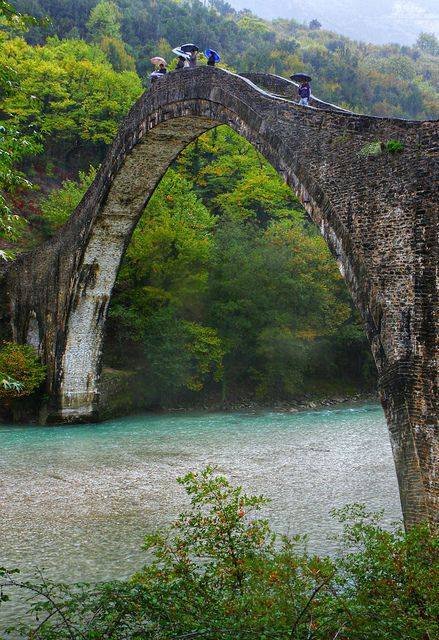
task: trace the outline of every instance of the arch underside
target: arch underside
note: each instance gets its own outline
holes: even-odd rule
[[[76,294],[80,301],[71,311],[66,336],[66,344],[62,361],[63,389],[59,407],[60,417],[64,420],[83,418],[93,419],[99,412],[99,400],[98,387],[103,336],[110,298],[121,262],[135,227],[156,187],[171,163],[186,146],[204,132],[219,124],[207,118],[182,117],[177,120],[169,120],[154,129],[140,141],[127,157],[122,168],[113,181],[104,206],[95,221],[90,239],[84,255]]]
[[[74,215],[54,240],[19,260],[9,279],[16,339],[25,340],[30,315],[39,322],[42,354],[49,367],[49,393],[52,400],[49,419],[65,421],[93,420],[98,418],[100,360],[108,307],[117,273],[133,231],[147,203],[168,166],[188,144],[210,128],[226,123],[253,144],[269,161],[298,196],[327,241],[363,319],[380,376],[381,394],[389,426],[406,521],[416,521],[422,513],[437,516],[439,503],[437,477],[437,316],[432,317],[437,299],[435,262],[437,207],[432,179],[431,139],[437,123],[411,123],[301,107],[260,90],[249,81],[216,69],[196,69],[168,75],[139,100],[125,121],[94,182]],[[391,138],[402,140],[406,148],[401,158],[379,157],[369,160],[360,154],[366,144]]]
[[[64,420],[91,420],[99,416],[99,380],[105,324],[112,291],[122,259],[136,225],[155,189],[169,166],[186,146],[208,130],[222,124],[227,124],[253,144],[271,163],[297,194],[326,239],[354,296],[358,289],[354,267],[344,253],[343,246],[335,231],[326,221],[304,185],[267,140],[229,110],[208,102],[196,105],[197,115],[186,115],[194,110],[192,104],[179,104],[177,115],[159,122],[161,114],[155,112],[151,119],[156,125],[149,129],[146,122],[142,123],[140,139],[127,156],[113,179],[103,206],[96,217],[82,260],[75,296],[76,302],[69,314],[63,358],[61,364],[62,388],[56,417]]]

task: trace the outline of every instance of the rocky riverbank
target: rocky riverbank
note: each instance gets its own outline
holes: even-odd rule
[[[272,410],[292,413],[296,412],[323,408],[338,405],[379,401],[377,392],[364,390],[340,392],[319,391],[306,393],[295,399],[287,401],[258,401],[250,397],[242,397],[225,400],[221,399],[218,392],[178,400],[166,406],[151,405],[142,393],[142,384],[136,377],[135,373],[110,369],[103,370],[100,392],[101,396],[101,419],[107,419],[123,415],[127,415],[142,411],[149,411],[158,413],[175,412],[257,411]]]
[[[273,401],[272,403],[260,403],[253,400],[244,400],[214,403],[202,403],[189,406],[175,407],[160,409],[165,412],[218,411],[254,411],[271,410],[289,413],[292,413],[346,404],[358,404],[370,402],[379,402],[379,398],[377,392],[365,392],[352,395],[340,395],[324,398],[308,397],[286,402]]]

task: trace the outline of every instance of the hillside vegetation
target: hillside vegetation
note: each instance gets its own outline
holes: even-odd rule
[[[298,70],[309,72],[314,78],[314,92],[321,98],[348,107],[377,115],[390,115],[414,118],[433,118],[439,115],[439,86],[438,43],[433,36],[421,35],[415,48],[394,44],[376,46],[354,41],[330,31],[305,27],[293,19],[285,20],[264,21],[246,10],[237,12],[224,0],[212,0],[203,3],[198,0],[118,0],[115,4],[118,9],[118,17],[110,25],[111,17],[116,15],[108,8],[114,3],[94,0],[19,0],[16,4],[19,9],[41,17],[47,15],[53,19],[50,30],[33,29],[29,35],[31,42],[42,42],[48,33],[55,34],[62,38],[82,38],[96,41],[102,38],[123,40],[130,54],[134,56],[138,71],[142,76],[150,67],[149,58],[155,54],[169,56],[172,48],[184,42],[197,42],[202,49],[208,46],[221,52],[227,65],[239,72],[260,71],[286,75]],[[109,43],[105,42],[103,47],[108,49]]]

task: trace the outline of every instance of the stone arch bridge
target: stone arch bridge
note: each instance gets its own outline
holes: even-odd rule
[[[166,169],[187,144],[212,127],[225,123],[247,139],[268,159],[295,192],[322,233],[339,266],[362,317],[378,371],[380,395],[389,427],[406,524],[423,518],[438,519],[438,383],[437,233],[438,121],[418,122],[358,115],[313,99],[311,108],[301,107],[288,100],[296,88],[281,77],[258,74],[242,77],[217,69],[205,67],[168,74],[143,95],[130,110],[94,181],[70,220],[53,239],[13,262],[2,281],[14,340],[36,345],[48,367],[47,393],[50,398],[46,421],[72,422],[97,420],[99,415],[99,380],[103,337],[109,303],[118,269],[139,217]],[[392,139],[403,142],[404,151],[393,155],[385,151],[373,158],[361,153],[366,145]]]

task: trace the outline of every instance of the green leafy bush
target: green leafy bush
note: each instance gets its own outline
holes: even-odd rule
[[[31,346],[10,342],[6,342],[0,349],[0,399],[9,400],[30,395],[39,387],[45,378],[46,374],[46,370],[45,366],[41,364],[39,357],[35,349]]]
[[[439,634],[439,536],[424,523],[406,533],[400,528],[390,531],[381,527],[377,515],[369,514],[361,505],[353,505],[334,514],[344,526],[340,537],[341,553],[333,558],[315,556],[306,551],[306,538],[278,536],[271,530],[268,521],[260,516],[267,502],[264,497],[245,494],[241,487],[233,487],[226,478],[208,467],[199,473],[190,473],[178,480],[187,493],[190,503],[168,530],[147,535],[144,546],[150,560],[131,580],[93,585],[58,584],[47,580],[21,581],[15,573],[0,568],[0,585],[3,589],[2,601],[9,597],[6,589],[18,586],[34,595],[31,606],[36,621],[31,630],[27,624],[17,625],[14,632],[35,640],[89,640],[101,638],[116,640],[173,640],[195,638],[210,640],[310,640],[431,640]]]
[[[359,155],[365,157],[372,157],[377,156],[381,154],[383,150],[383,146],[381,142],[377,141],[363,146],[359,151]]]
[[[372,157],[377,156],[385,152],[392,154],[399,153],[404,150],[404,144],[397,140],[391,139],[386,142],[377,141],[363,146],[359,151],[359,155],[365,157]]]
[[[386,142],[386,149],[389,153],[393,154],[402,152],[404,149],[404,144],[397,140],[392,139]]]

